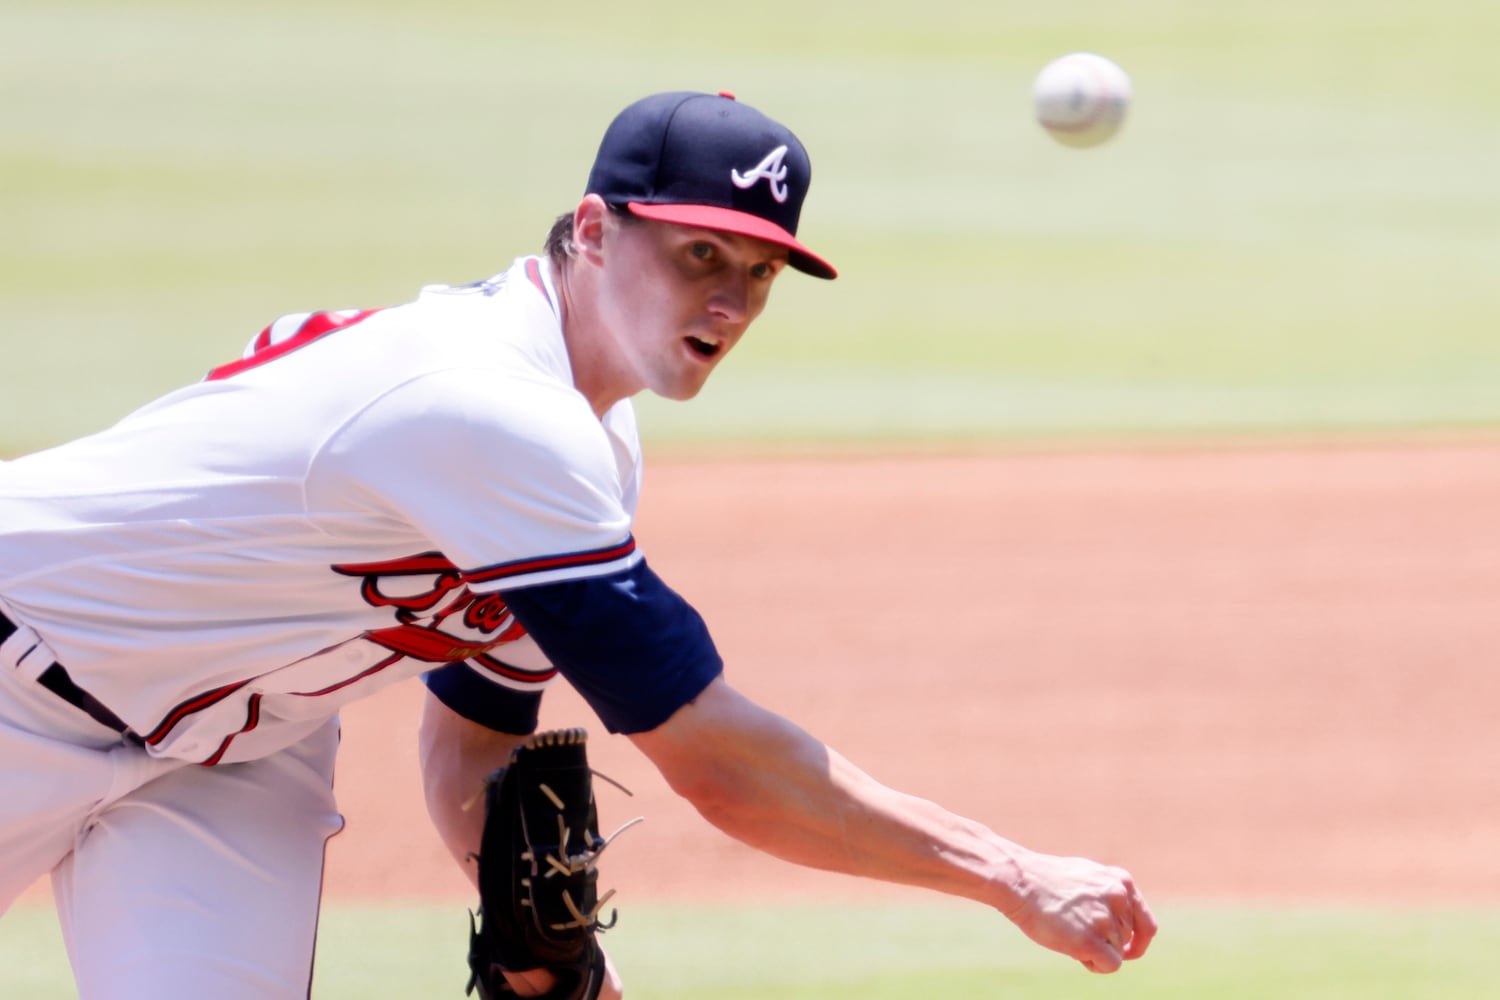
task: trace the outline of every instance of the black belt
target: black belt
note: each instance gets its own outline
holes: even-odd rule
[[[66,702],[85,713],[100,724],[124,736],[128,741],[139,744],[143,742],[115,713],[93,696],[75,684],[62,665],[55,661],[37,676],[37,682]],[[19,628],[0,612],[0,643],[6,642]]]

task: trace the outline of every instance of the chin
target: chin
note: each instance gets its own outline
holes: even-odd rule
[[[655,394],[663,398],[674,401],[687,401],[696,397],[702,389],[702,384],[692,386],[678,386],[668,387],[652,390]]]
[[[657,395],[663,398],[675,401],[686,401],[695,398],[702,390],[707,380],[706,377],[698,379],[678,379],[664,380],[650,389]]]

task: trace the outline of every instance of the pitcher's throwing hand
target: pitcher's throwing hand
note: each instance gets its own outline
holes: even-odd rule
[[[1023,870],[1017,886],[1018,905],[1005,913],[1032,941],[1075,959],[1095,973],[1113,973],[1126,961],[1143,956],[1157,931],[1157,921],[1128,871],[1082,858],[1053,856],[1024,850],[1017,860]]]

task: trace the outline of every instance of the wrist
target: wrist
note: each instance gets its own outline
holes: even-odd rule
[[[1031,893],[1030,877],[1026,859],[1031,853],[1028,849],[1012,842],[997,838],[998,842],[988,886],[991,895],[984,901],[1007,918],[1013,920],[1026,906]]]

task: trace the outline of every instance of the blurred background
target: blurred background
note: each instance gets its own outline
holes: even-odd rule
[[[551,218],[576,203],[601,130],[623,104],[654,89],[727,89],[793,126],[812,153],[815,175],[801,234],[843,270],[837,283],[784,280],[754,335],[692,408],[641,401],[647,439],[680,444],[861,440],[918,447],[954,440],[1487,426],[1500,417],[1500,340],[1491,333],[1500,314],[1500,75],[1487,51],[1500,30],[1500,7],[1476,0],[1226,4],[1179,2],[762,2],[746,7],[674,2],[536,4],[314,0],[0,3],[0,10],[0,283],[7,360],[0,368],[0,455],[87,432],[238,353],[253,334],[282,312],[400,303],[425,283],[472,281],[537,248]],[[1121,136],[1082,153],[1053,144],[1030,117],[1030,80],[1047,59],[1068,50],[1100,50],[1130,72],[1137,97]]]

